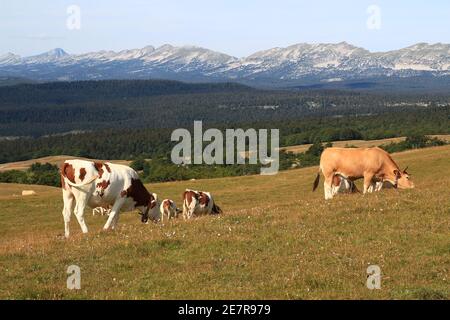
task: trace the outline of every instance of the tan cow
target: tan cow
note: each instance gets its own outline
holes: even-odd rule
[[[333,180],[336,174],[352,181],[362,178],[364,179],[364,185],[363,194],[367,193],[371,185],[375,182],[383,182],[388,181],[396,188],[407,189],[414,188],[414,184],[410,179],[410,177],[406,170],[401,171],[398,166],[387,152],[378,147],[368,148],[336,148],[332,147],[324,150],[321,156],[319,172],[314,182],[313,191],[317,188],[320,178],[320,172],[322,172],[325,178],[324,187],[325,199],[329,199],[333,198]]]

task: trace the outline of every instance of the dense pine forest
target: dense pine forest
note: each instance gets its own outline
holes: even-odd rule
[[[167,157],[174,143],[170,141],[170,134],[175,127],[191,128],[194,120],[203,120],[204,129],[214,127],[221,129],[230,128],[280,128],[280,146],[354,139],[375,139],[399,136],[442,134],[450,133],[450,95],[378,94],[363,92],[320,90],[263,90],[232,83],[215,83],[195,84],[159,80],[130,81],[109,81],[60,82],[36,84],[24,84],[0,87],[0,163],[30,159],[43,156],[63,154],[106,159],[127,159]]]

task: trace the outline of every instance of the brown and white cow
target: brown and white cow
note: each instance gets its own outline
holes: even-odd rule
[[[164,220],[164,216],[168,216],[167,217],[169,221],[172,218],[177,218],[180,211],[175,204],[176,203],[172,200],[168,199],[163,199],[160,205],[160,213],[161,217],[160,218],[162,224]]]
[[[333,175],[332,186],[332,194],[335,195],[338,193],[359,193],[359,191],[355,184],[352,180],[346,178],[338,174]]]
[[[98,214],[102,216],[107,215],[108,217],[111,211],[111,209],[108,205],[108,207],[99,206],[101,207],[97,207],[92,210],[92,215],[94,216]]]
[[[159,216],[156,195],[148,192],[140,180],[137,173],[129,167],[122,165],[114,164],[106,162],[97,162],[75,159],[65,161],[61,167],[60,171],[64,205],[63,214],[65,225],[65,236],[69,237],[69,227],[71,212],[74,211],[83,233],[87,233],[88,231],[84,218],[84,212],[86,205],[92,208],[101,207],[111,207],[111,211],[103,229],[107,230],[111,227],[113,230],[118,222],[120,210],[129,211],[136,209],[140,211],[142,215],[142,222],[146,223],[150,216]]]
[[[218,214],[223,213],[219,206],[216,205],[212,196],[209,192],[201,191],[195,191],[187,188],[183,194],[183,218],[186,220],[191,218],[195,215],[210,214]]]
[[[332,147],[324,150],[321,156],[319,172],[314,182],[313,191],[317,188],[320,178],[320,172],[322,172],[325,178],[324,187],[325,199],[329,199],[333,198],[333,192],[332,187],[334,175],[339,175],[352,181],[362,178],[364,179],[364,186],[363,193],[370,191],[369,188],[375,182],[383,182],[388,181],[396,188],[407,189],[414,188],[414,184],[410,179],[410,177],[406,170],[401,171],[398,166],[389,154],[385,151],[378,147],[368,148],[338,148]]]
[[[395,188],[395,187],[391,182],[387,181],[374,181],[369,187],[367,192],[371,193],[375,191],[376,192],[383,190],[381,189],[386,189]],[[403,170],[406,171],[407,169]]]

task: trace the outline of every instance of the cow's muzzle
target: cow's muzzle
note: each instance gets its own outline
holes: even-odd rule
[[[146,213],[139,213],[141,216],[141,222],[143,223],[147,223],[149,219],[148,212],[144,212]]]

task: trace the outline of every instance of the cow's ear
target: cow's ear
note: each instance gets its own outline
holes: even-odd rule
[[[403,170],[404,175],[405,174],[409,174],[407,172],[408,166]]]
[[[394,169],[394,175],[398,178],[402,177],[401,176],[401,172],[400,171],[396,169],[395,171]]]

